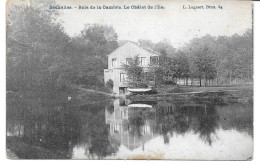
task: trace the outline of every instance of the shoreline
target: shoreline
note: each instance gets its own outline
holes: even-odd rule
[[[224,99],[232,99],[233,101],[245,103],[249,103],[253,102],[253,85],[244,85],[240,86],[231,86],[211,87],[190,87],[184,86],[174,87],[170,87],[165,86],[162,88],[158,88],[159,93],[158,94],[148,95],[129,95],[125,97],[131,99],[136,100],[140,99],[143,100],[164,100],[162,99],[171,100],[178,100],[187,99],[187,97],[196,98],[203,98],[207,99],[207,97],[227,97]],[[168,88],[168,90],[165,90],[165,88]]]

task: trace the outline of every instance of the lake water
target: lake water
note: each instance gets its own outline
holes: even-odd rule
[[[55,104],[48,101],[37,100],[31,101],[26,101],[21,98],[16,98],[7,100],[7,148],[9,148],[20,158],[32,159],[43,158],[42,153],[36,150],[41,147],[46,153],[44,158],[72,159],[164,159],[215,160],[246,160],[252,158],[253,148],[253,112],[252,105],[239,103],[213,103],[202,98],[194,100],[174,100],[148,101],[120,99],[111,100],[111,102],[102,102],[94,104],[77,106],[72,106],[68,103]],[[27,147],[20,147],[12,146],[15,140]]]

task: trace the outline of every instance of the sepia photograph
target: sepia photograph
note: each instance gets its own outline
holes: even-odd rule
[[[6,148],[6,158],[11,159],[73,159],[142,160],[253,160],[254,150],[254,132],[253,109],[254,105],[253,30],[253,5],[252,1],[223,0],[100,0],[6,0]]]

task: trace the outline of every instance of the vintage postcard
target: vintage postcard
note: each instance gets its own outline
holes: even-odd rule
[[[7,0],[6,5],[6,46],[6,101],[6,153],[8,159],[109,159],[182,160],[253,160],[253,125],[253,4],[249,1],[207,0],[59,0]]]

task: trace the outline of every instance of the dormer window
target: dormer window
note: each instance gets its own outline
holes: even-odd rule
[[[157,56],[151,56],[150,59],[150,64],[153,65],[158,65],[159,63],[159,57]]]
[[[126,65],[129,65],[129,62],[133,59],[131,58],[126,58]]]
[[[112,61],[112,67],[116,67],[116,58],[113,58]]]

